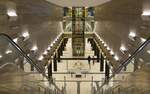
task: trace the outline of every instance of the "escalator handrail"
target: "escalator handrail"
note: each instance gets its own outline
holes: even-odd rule
[[[12,46],[13,44],[13,48],[14,47],[18,50],[19,54],[20,54],[27,59],[27,61],[35,67],[38,72],[42,73],[42,72],[41,68],[37,66],[37,64],[33,62],[31,58],[29,58],[25,52],[18,46],[19,45],[15,43],[11,38],[11,36],[10,38],[7,34],[1,33],[0,36],[1,37],[5,38],[8,42],[9,40],[9,44],[10,42]]]
[[[148,37],[148,39],[140,46],[136,49],[132,55],[119,65],[118,69],[117,67],[116,69],[107,81],[111,80],[114,76],[120,72],[122,68],[130,63],[129,61],[130,61],[140,52],[150,43],[150,37]],[[103,83],[102,84],[100,87],[101,88],[108,83],[106,81]],[[100,89],[95,93],[98,94],[99,94],[100,90]]]
[[[20,54],[24,57],[25,57],[28,62],[35,67],[38,72],[41,73],[42,73],[43,76],[47,79],[48,79],[49,82],[50,80],[45,73],[45,71],[44,71],[35,63],[34,63],[32,59],[28,56],[27,55],[18,45],[19,44],[17,44],[13,41],[11,37],[6,34],[2,33],[0,33],[0,37],[2,37],[6,39],[6,40],[14,46],[12,47],[16,47],[15,48],[19,53]],[[58,90],[61,91],[56,84],[52,82],[51,84],[55,86],[54,87]]]

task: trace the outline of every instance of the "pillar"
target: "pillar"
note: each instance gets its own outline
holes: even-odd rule
[[[52,63],[51,61],[48,67],[48,77],[49,79],[52,78]]]
[[[105,77],[107,81],[109,78],[110,68],[108,64],[108,61],[106,59],[105,63],[106,61],[105,66]]]
[[[31,71],[34,71],[34,65],[31,64]]]
[[[99,50],[96,51],[98,51],[97,54],[97,62],[99,62],[99,58],[100,58],[99,54]]]
[[[77,81],[77,94],[80,94],[80,83],[81,82]]]
[[[55,54],[53,59],[54,71],[57,71],[57,65],[56,54]]]
[[[100,61],[101,59],[100,66],[100,71],[104,71],[104,58],[102,54],[101,53],[101,57]]]

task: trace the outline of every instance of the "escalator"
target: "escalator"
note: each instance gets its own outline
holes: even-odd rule
[[[37,63],[35,62],[33,62],[33,60],[29,58],[27,54],[7,35],[5,34],[0,34],[0,94],[63,94],[63,91],[57,87],[53,80],[48,78],[48,77],[45,73],[45,69]],[[35,67],[34,68],[34,70],[30,70],[31,66]]]
[[[109,78],[110,79],[105,79],[100,85],[100,86],[95,88],[94,86],[93,91],[95,91],[91,94],[149,94],[150,90],[150,83],[149,79],[150,75],[150,57],[149,59],[150,54],[148,52],[150,49],[150,37],[140,46],[139,46],[137,50],[135,50],[133,54],[123,62],[121,62],[119,66],[115,69],[113,73]],[[124,71],[124,68],[128,66],[129,64],[133,64],[134,68],[136,68],[137,69],[130,72]],[[119,82],[113,83],[110,82],[114,80],[119,80]],[[124,75],[120,75],[119,73],[122,72],[127,73]]]

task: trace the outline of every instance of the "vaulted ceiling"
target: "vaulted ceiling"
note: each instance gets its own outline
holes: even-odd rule
[[[48,46],[48,45],[52,43],[57,36],[62,30],[61,25],[62,17],[63,13],[62,8],[55,5],[47,2],[43,0],[0,0],[0,33],[5,33],[12,37],[13,38],[17,38],[22,36],[23,34],[28,32],[29,36],[29,37],[25,43],[27,42],[27,46],[26,47],[22,47],[24,48],[28,47],[28,49],[30,49],[34,46],[36,45],[38,48],[37,54],[37,58],[39,57]],[[7,13],[8,7],[14,8],[15,9],[17,14],[17,17],[14,21],[13,19],[15,18],[8,17]]]
[[[99,6],[95,8],[95,14],[96,26],[96,31],[104,41],[107,45],[119,58],[119,59],[123,61],[123,60],[128,57],[124,57],[129,55],[133,53],[143,42],[142,43],[142,39],[146,39],[145,40],[149,37],[150,37],[150,18],[149,18],[146,20],[143,19],[142,13],[144,10],[144,2],[145,4],[146,0],[112,0],[112,1],[105,4]],[[146,62],[150,62],[150,59],[147,57],[150,56],[148,53],[145,53],[146,56],[145,57],[143,53],[142,55],[144,56],[140,58],[143,58]],[[129,37],[130,32],[132,32],[136,34],[136,38],[137,39],[133,40],[130,38]],[[124,46],[127,50],[124,54],[120,49],[121,46]],[[147,51],[150,47],[149,47],[145,49]]]
[[[63,8],[61,7],[46,1],[47,0],[0,0],[0,33],[5,33],[9,35],[13,38],[20,37],[24,32],[28,31],[29,33],[29,44],[27,47],[31,49],[36,44],[38,48],[37,56],[38,58],[47,47],[56,37],[62,30],[61,25],[62,18],[63,14]],[[141,39],[142,38],[147,39],[150,35],[150,18],[145,18],[148,20],[143,20],[143,18],[141,15],[143,11],[143,5],[145,0],[111,0],[110,2],[106,2],[106,3],[95,7],[95,11],[96,31],[99,35],[105,42],[114,52],[116,54],[120,57],[118,58],[123,58],[125,54],[120,51],[120,46],[124,44],[127,49],[127,54],[132,54],[132,52],[142,44]],[[17,16],[18,15],[16,20],[11,21],[11,17],[10,19],[7,14],[8,5],[10,2],[14,4],[14,8],[16,9]],[[134,41],[129,38],[129,34],[131,31],[136,32],[136,40]],[[147,56],[149,56],[148,53]]]

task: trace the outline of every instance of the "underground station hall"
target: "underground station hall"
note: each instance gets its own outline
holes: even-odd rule
[[[150,94],[150,0],[0,0],[0,94]]]

